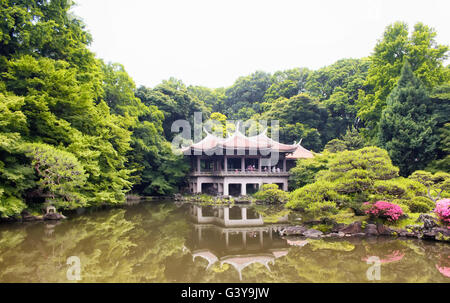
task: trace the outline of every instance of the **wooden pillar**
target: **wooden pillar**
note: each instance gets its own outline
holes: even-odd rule
[[[228,159],[226,155],[224,158],[224,171],[227,172],[228,170]]]
[[[246,189],[246,185],[245,183],[241,183],[241,195],[245,196],[246,195],[247,195]]]
[[[201,173],[199,172],[201,172],[201,165],[200,158],[198,155],[197,160],[197,172]]]
[[[202,191],[202,183],[197,180],[197,193],[201,193]]]
[[[283,161],[283,172],[287,172],[286,163],[286,158],[284,158]]]
[[[245,172],[245,157],[242,157],[241,160],[241,171],[244,172]]]
[[[258,159],[258,171],[261,172],[262,170],[261,164],[262,162],[260,156]]]

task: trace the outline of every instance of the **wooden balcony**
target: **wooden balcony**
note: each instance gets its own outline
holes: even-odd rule
[[[245,170],[247,171],[237,170],[219,171],[207,170],[203,170],[200,172],[190,172],[190,176],[196,177],[205,176],[221,177],[234,176],[238,176],[243,177],[247,176],[256,177],[287,177],[289,176],[289,172],[285,172],[281,171],[277,172],[267,171],[251,171]]]

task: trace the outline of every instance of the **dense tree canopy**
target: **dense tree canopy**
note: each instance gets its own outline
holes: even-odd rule
[[[103,64],[103,70],[105,75],[104,82],[105,100],[113,111],[128,121],[127,127],[132,133],[130,145],[131,148],[126,155],[128,160],[126,164],[127,168],[132,171],[133,191],[137,193],[152,195],[159,194],[169,194],[174,192],[184,176],[187,168],[182,158],[173,155],[170,144],[164,137],[163,125],[164,115],[156,105],[145,105],[140,99],[135,96],[135,86],[134,82],[128,75],[120,64]]]
[[[281,97],[273,102],[268,110],[260,116],[262,119],[271,120],[279,120],[280,130],[280,140],[283,142],[290,142],[297,141],[302,138],[305,138],[305,141],[309,148],[313,148],[318,150],[321,146],[321,142],[314,142],[313,136],[320,137],[318,131],[323,129],[322,121],[326,120],[327,114],[326,109],[321,105],[317,99],[305,94],[300,94],[288,99]],[[312,138],[306,138],[308,134]]]
[[[430,90],[434,87],[445,82],[449,81],[450,74],[448,68],[444,68],[443,63],[448,56],[448,46],[444,45],[438,45],[435,39],[436,35],[435,30],[421,23],[417,23],[414,27],[413,32],[409,36],[408,29],[408,24],[401,22],[396,22],[386,28],[382,39],[378,41],[373,54],[370,58],[370,65],[367,78],[364,84],[365,88],[365,93],[361,93],[358,102],[359,111],[358,114],[364,121],[367,135],[371,138],[375,138],[378,128],[378,124],[388,96],[395,87],[400,76],[404,60],[408,60],[415,75],[423,84],[426,90]]]
[[[308,82],[308,78],[311,74],[310,70],[306,68],[295,68],[290,70],[282,71],[278,71],[273,74],[271,78],[271,84],[266,91],[264,95],[264,102],[269,104],[280,97],[289,98],[306,91],[306,86]]]
[[[271,78],[270,74],[260,71],[258,71],[248,76],[238,78],[232,86],[226,89],[225,110],[225,114],[232,119],[249,119],[254,113],[261,113],[261,103],[263,102],[264,94],[271,84]]]
[[[23,209],[37,207],[44,202],[62,209],[124,202],[126,193],[134,187],[148,194],[164,194],[174,191],[180,175],[184,171],[179,159],[172,155],[170,145],[163,136],[162,122],[165,116],[154,106],[147,106],[135,97],[134,83],[120,64],[103,64],[87,47],[91,40],[82,23],[69,12],[73,1],[2,1],[0,9],[3,17],[0,21],[1,74],[0,79],[0,141],[0,217],[18,215]]]
[[[404,176],[420,168],[436,173],[449,171],[449,144],[450,122],[449,91],[450,69],[442,64],[448,56],[448,47],[435,43],[436,31],[421,23],[415,24],[412,34],[405,23],[398,22],[387,27],[370,57],[359,59],[343,59],[317,70],[299,67],[270,73],[260,71],[238,78],[231,87],[215,88],[187,86],[180,80],[171,78],[152,88],[142,86],[138,88],[123,66],[117,63],[106,63],[95,57],[88,47],[92,39],[81,20],[69,12],[74,2],[67,0],[5,0],[0,2],[0,158],[0,217],[16,216],[23,210],[39,211],[44,205],[54,205],[60,209],[123,203],[127,194],[164,195],[176,192],[184,182],[187,166],[183,158],[173,154],[170,142],[174,136],[171,130],[172,122],[182,119],[192,123],[196,112],[201,112],[203,121],[209,120],[210,131],[221,130],[225,136],[234,130],[234,125],[226,119],[249,121],[251,131],[262,129],[259,119],[279,120],[280,142],[289,143],[303,139],[302,146],[327,156],[299,162],[292,175],[293,187],[316,186],[319,179],[324,182],[322,188],[316,188],[317,193],[329,193],[334,197],[322,202],[338,201],[342,195],[349,195],[336,188],[336,179],[323,177],[324,171],[330,170],[336,155],[346,156],[345,151],[357,151],[366,146],[376,144],[385,149]],[[364,183],[369,179],[368,173],[359,170],[344,178]],[[400,76],[404,60],[409,60],[410,68]],[[384,157],[383,151],[372,151],[374,158]]]
[[[187,90],[199,100],[203,101],[208,108],[208,112],[216,112],[225,113],[225,102],[226,96],[224,88],[211,89],[206,87],[198,86],[189,86]]]
[[[190,92],[182,81],[172,78],[171,79],[164,81],[153,89],[148,88],[143,86],[139,87],[136,93],[137,97],[140,98],[143,103],[149,106],[155,106],[161,110],[164,114],[163,128],[167,139],[170,140],[174,137],[171,131],[171,126],[174,121],[180,120],[187,120],[193,125],[194,112],[199,112],[203,114],[203,118],[209,117],[210,111],[203,101],[199,100],[195,95]]]

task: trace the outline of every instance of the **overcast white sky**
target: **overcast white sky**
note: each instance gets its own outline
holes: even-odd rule
[[[320,68],[342,58],[357,58],[369,56],[387,25],[399,20],[407,22],[411,29],[416,22],[420,21],[435,28],[438,34],[437,41],[442,44],[450,44],[450,0],[389,0],[385,1],[367,0],[312,1],[264,0],[153,0],[75,0],[78,4],[73,12],[84,20],[94,39],[91,49],[107,62],[117,62],[122,63],[138,85],[154,86],[172,76],[182,80],[187,84],[215,87],[229,86],[240,76],[245,76],[257,70],[270,72],[297,67]]]

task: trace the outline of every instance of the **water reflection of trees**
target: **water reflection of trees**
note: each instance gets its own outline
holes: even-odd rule
[[[193,258],[192,251],[198,249],[206,249],[209,244],[204,241],[201,247],[198,241],[195,227],[186,215],[187,209],[167,204],[143,204],[126,208],[100,211],[73,218],[59,223],[37,223],[0,226],[0,282],[66,282],[66,261],[69,256],[79,256],[82,264],[82,282],[227,282],[240,281],[235,268],[227,262],[213,262],[210,266],[207,259]],[[450,282],[445,274],[449,264],[449,245],[444,243],[425,242],[416,240],[380,239],[348,239],[342,240],[322,240],[299,247],[290,247],[273,262],[252,263],[242,269],[243,282],[366,282],[366,271],[369,267],[363,259],[369,256],[378,256],[383,260],[392,260],[381,265],[381,282]],[[217,230],[210,235],[219,242],[210,247],[217,258],[243,256],[245,251],[219,251],[224,245],[225,238],[218,237]],[[255,240],[254,247],[259,245],[259,231],[254,239],[249,236],[248,241]],[[271,253],[272,247],[262,245],[266,253]],[[264,241],[268,245],[269,234],[265,232]],[[388,256],[403,256],[397,260]],[[259,247],[252,254],[260,254]]]
[[[78,217],[61,223],[54,227],[54,232],[49,235],[43,223],[26,226],[16,229],[12,235],[10,230],[0,231],[0,257],[0,281],[67,282],[66,275],[67,266],[66,259],[70,256],[80,256],[82,267],[82,278],[85,283],[94,281],[103,282],[109,281],[126,282],[165,282],[165,262],[167,258],[175,256],[182,257],[185,234],[188,230],[188,222],[181,217],[175,218],[181,214],[174,213],[175,206],[170,204],[144,205],[137,208],[123,209],[115,209]]]

